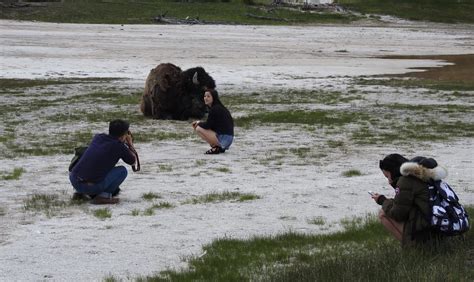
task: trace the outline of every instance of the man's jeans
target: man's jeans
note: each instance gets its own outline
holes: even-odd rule
[[[69,178],[72,185],[77,192],[84,194],[93,195],[97,195],[101,197],[107,198],[111,198],[113,193],[118,189],[120,185],[126,178],[128,173],[126,168],[123,166],[117,166],[112,169],[101,182],[95,183],[82,182],[74,175],[70,174]]]

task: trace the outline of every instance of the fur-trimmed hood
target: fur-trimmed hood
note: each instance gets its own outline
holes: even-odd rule
[[[409,161],[402,164],[400,168],[400,173],[404,176],[412,175],[420,179],[425,182],[427,182],[431,179],[436,181],[443,179],[447,176],[447,170],[444,168],[438,165],[435,167],[430,169],[416,162]]]

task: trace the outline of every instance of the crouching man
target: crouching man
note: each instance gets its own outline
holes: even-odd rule
[[[124,181],[127,176],[127,169],[123,166],[115,166],[121,158],[128,165],[134,165],[136,161],[136,157],[132,150],[133,148],[132,138],[129,129],[129,123],[122,120],[114,120],[109,123],[109,134],[98,134],[94,136],[90,144],[70,173],[69,179],[76,192],[74,197],[92,197],[91,204],[115,204],[119,202],[118,194],[120,190],[119,186]]]

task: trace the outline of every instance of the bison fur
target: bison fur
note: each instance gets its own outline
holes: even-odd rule
[[[216,87],[214,79],[201,67],[196,67],[183,71],[176,65],[169,63],[163,63],[151,70],[146,80],[144,92],[141,102],[140,109],[145,116],[157,119],[164,119],[185,120],[191,118],[202,118],[206,112],[206,107],[203,100],[204,91],[207,89],[213,89]]]

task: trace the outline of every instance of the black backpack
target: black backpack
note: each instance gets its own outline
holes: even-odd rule
[[[432,227],[442,233],[448,236],[459,235],[469,230],[469,217],[463,206],[459,203],[459,199],[451,187],[444,181],[431,181],[428,186],[430,194],[430,204],[432,208],[432,214],[430,222]]]
[[[75,153],[69,165],[69,172],[71,172],[74,167],[78,162],[84,153],[87,149],[89,147],[85,146],[79,146],[81,147],[77,147],[74,149]]]

